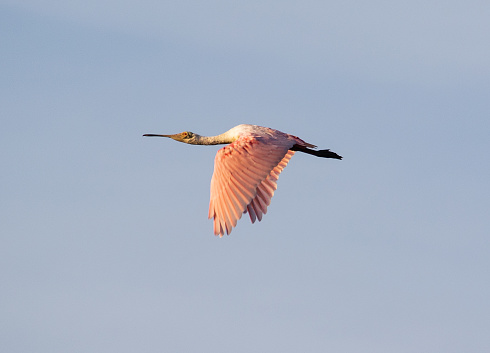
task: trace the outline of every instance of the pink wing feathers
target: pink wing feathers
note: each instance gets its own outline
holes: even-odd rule
[[[280,173],[286,166],[290,159],[294,155],[294,151],[288,151],[294,143],[293,141],[283,141],[277,144],[271,144],[259,137],[243,136],[231,144],[219,150],[216,156],[214,171],[211,183],[211,193],[209,211],[209,218],[214,218],[214,233],[221,237],[225,232],[229,234],[243,214],[248,212],[253,224],[257,218],[260,221],[265,213],[277,186],[276,182]]]
[[[277,188],[277,182],[279,175],[286,166],[289,161],[295,152],[293,151],[288,151],[284,157],[274,169],[270,173],[268,177],[264,180],[261,183],[258,187],[256,196],[250,203],[244,213],[248,212],[252,223],[254,223],[257,218],[260,222],[262,220],[262,216],[267,213],[267,206],[269,206],[274,192]]]

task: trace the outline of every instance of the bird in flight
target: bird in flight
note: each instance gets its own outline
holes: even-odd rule
[[[220,135],[207,137],[187,131],[171,135],[147,134],[142,136],[167,137],[180,142],[197,145],[206,145],[229,144],[217,151],[214,166],[214,171],[211,182],[209,212],[208,217],[214,219],[214,234],[222,237],[225,233],[230,234],[233,228],[244,213],[248,213],[253,224],[257,218],[260,222],[266,212],[276,189],[278,177],[296,151],[305,153],[324,158],[342,159],[341,156],[329,150],[315,150],[316,146],[308,143],[297,137],[274,129],[253,125],[243,124],[235,127]]]

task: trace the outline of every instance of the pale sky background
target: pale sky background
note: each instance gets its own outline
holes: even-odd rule
[[[143,1],[29,1],[9,0],[0,2],[0,161],[2,167],[0,205],[0,351],[5,352],[101,352],[330,352],[423,353],[490,352],[490,2],[486,1]],[[175,133],[188,130],[204,135],[217,135],[242,122],[272,127],[343,155],[344,161],[328,160],[297,153],[279,178],[279,188],[263,221],[254,225],[244,216],[229,237],[215,238],[207,215],[214,156],[219,147],[188,146],[171,140],[142,138],[142,133]]]

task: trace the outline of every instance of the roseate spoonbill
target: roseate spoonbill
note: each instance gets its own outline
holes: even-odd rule
[[[274,129],[253,125],[243,124],[235,127],[220,135],[208,137],[199,135],[188,131],[171,135],[147,134],[142,136],[150,136],[167,137],[180,142],[197,145],[207,145],[230,144],[218,150],[215,158],[214,171],[211,182],[209,214],[209,219],[214,218],[214,234],[222,237],[226,231],[228,235],[236,225],[243,213],[248,213],[253,224],[257,218],[260,222],[266,212],[277,187],[276,183],[280,174],[296,151],[326,158],[342,159],[341,156],[329,150],[315,150],[316,146],[308,143],[297,137]]]

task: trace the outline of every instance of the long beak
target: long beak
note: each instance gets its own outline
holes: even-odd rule
[[[169,135],[153,134],[145,134],[142,136],[151,137],[167,137],[171,138],[176,135]]]

